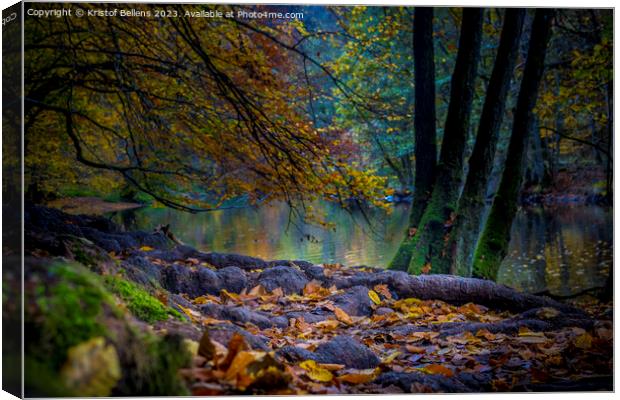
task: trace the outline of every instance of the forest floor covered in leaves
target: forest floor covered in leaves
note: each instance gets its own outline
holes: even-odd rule
[[[136,377],[142,371],[118,334],[100,333],[118,354],[117,373],[104,375],[108,394],[306,394],[525,391],[612,390],[613,353],[612,304],[588,300],[566,304],[547,298],[520,293],[489,281],[442,275],[410,276],[403,272],[338,265],[316,265],[302,261],[266,261],[241,255],[206,253],[170,241],[163,232],[124,232],[105,218],[67,215],[57,210],[31,206],[26,209],[26,251],[37,264],[72,260],[83,265],[102,279],[121,314],[105,312],[93,315],[110,330],[119,325],[119,319],[156,337],[175,337],[181,340],[183,351],[189,351],[192,358],[179,365],[173,378],[182,381],[182,389],[149,389],[148,383],[136,386],[135,380],[159,379],[152,370],[150,378]],[[76,393],[91,394],[80,390],[85,384],[71,372],[71,357],[79,343],[69,343],[58,357],[62,380]],[[44,326],[46,317],[39,300],[53,291],[48,287],[45,292],[37,291],[26,315],[31,315],[32,328]],[[27,288],[50,277],[38,266],[26,275]],[[40,343],[51,339],[33,338]]]

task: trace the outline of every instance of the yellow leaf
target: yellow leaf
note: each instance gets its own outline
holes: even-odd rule
[[[373,290],[369,290],[368,293],[369,298],[376,304],[378,305],[382,302],[381,301],[378,294]]]
[[[384,357],[381,361],[382,364],[388,364],[395,360],[398,356],[402,354],[401,352],[397,351],[396,351],[385,358]]]
[[[519,329],[519,333],[517,334],[521,337],[526,337],[524,336],[531,337],[545,337],[544,333],[542,332],[535,332],[528,329],[527,327],[522,326]]]
[[[155,249],[149,246],[143,246],[139,248],[140,251],[149,252],[154,250]]]
[[[587,349],[591,348],[592,344],[592,336],[588,333],[587,332],[580,335],[575,338],[574,345],[578,348],[583,349]]]
[[[66,362],[62,368],[61,373],[61,377],[63,382],[72,392],[76,396],[84,397],[105,396],[109,396],[111,391],[119,380],[121,376],[120,364],[117,352],[113,345],[105,343],[104,337],[96,337],[79,344],[69,349]]]
[[[188,308],[186,308],[178,304],[177,305],[190,319],[193,323],[198,323],[200,322],[198,318],[194,315],[192,310]]]
[[[306,375],[311,379],[315,381],[322,382],[329,382],[333,380],[333,375],[328,369],[320,367],[314,360],[306,360],[298,365],[306,371]]]

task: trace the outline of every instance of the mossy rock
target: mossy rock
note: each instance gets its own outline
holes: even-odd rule
[[[180,319],[182,319],[181,315],[175,310],[166,306],[161,302],[150,294],[145,290],[134,283],[117,276],[107,276],[105,279],[105,284],[110,291],[118,296],[125,303],[129,310],[135,317],[148,323],[153,323],[159,321],[166,320],[170,316]]]
[[[108,384],[110,395],[128,396],[133,395],[184,395],[189,393],[177,371],[189,365],[191,357],[180,343],[182,339],[173,336],[161,338],[144,329],[134,326],[124,310],[118,307],[114,298],[101,277],[79,264],[60,262],[51,264],[34,261],[26,264],[25,343],[25,388],[27,396],[47,397],[52,396],[85,396],[90,393],[79,386],[71,387],[62,380],[61,371],[66,365],[70,351],[94,338],[101,338],[114,348],[120,362],[121,375],[116,384]],[[133,284],[128,293],[140,312],[146,312],[148,318],[170,316],[169,309]],[[127,288],[119,279],[115,287]],[[152,301],[159,303],[160,308],[153,305]]]

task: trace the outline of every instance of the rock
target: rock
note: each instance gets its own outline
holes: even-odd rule
[[[202,293],[201,295],[208,293],[214,295],[219,295],[222,287],[222,280],[220,276],[215,272],[205,267],[199,267],[193,274],[198,284],[199,289]]]
[[[284,328],[288,326],[288,320],[283,317],[274,317],[269,314],[263,312],[250,310],[246,307],[232,307],[209,303],[204,305],[199,309],[202,313],[216,319],[225,320],[240,324],[251,323],[262,329],[270,328],[274,326]]]
[[[244,270],[263,269],[270,267],[268,263],[258,258],[234,254],[208,253],[202,253],[200,259],[210,264],[219,268],[223,268],[231,266],[235,266]]]
[[[379,364],[380,360],[371,350],[351,337],[342,335],[336,337],[329,341],[318,346],[314,353],[317,358],[316,362],[342,364],[350,368],[363,369],[374,368]]]
[[[106,234],[97,230],[93,228],[86,227],[82,227],[81,229],[83,236],[108,252],[113,252],[118,253],[121,251],[121,247],[117,240],[114,240],[114,235]]]
[[[133,256],[126,259],[126,263],[131,265],[140,270],[150,279],[154,279],[155,281],[159,282],[161,278],[161,272],[162,266],[154,264],[144,257],[137,256]]]
[[[371,307],[373,303],[368,294],[369,289],[364,286],[354,286],[344,293],[332,296],[331,298],[335,305],[344,310],[347,314],[355,316],[369,316],[373,311]]]
[[[268,290],[271,291],[279,287],[287,294],[295,293],[300,294],[305,286],[309,281],[302,272],[292,267],[286,266],[277,266],[267,269],[260,274],[258,278],[258,283],[260,284]]]
[[[245,273],[242,269],[232,266],[231,266],[220,269],[216,273],[220,281],[220,290],[225,289],[230,292],[239,293],[248,286],[248,281]]]
[[[221,323],[223,324],[211,325],[209,327],[209,338],[227,347],[234,333],[238,333],[242,335],[248,344],[252,349],[264,351],[272,351],[268,346],[269,339],[262,335],[251,334],[247,331],[233,324],[227,323]]]
[[[153,328],[155,332],[161,334],[163,333],[180,335],[184,338],[190,339],[194,341],[198,341],[202,338],[202,333],[200,329],[194,325],[189,323],[183,322],[178,321],[173,319],[169,319],[164,321],[158,321],[154,323]]]
[[[375,310],[375,315],[386,315],[394,312],[394,310],[390,308],[386,307],[380,307]]]
[[[130,232],[126,235],[130,237],[137,243],[138,247],[144,246],[148,246],[157,249],[166,249],[170,248],[173,243],[161,232],[150,233],[139,231]]]
[[[287,260],[269,261],[269,267],[284,266],[288,266],[297,269],[297,267],[304,273],[309,280],[316,280],[323,281],[328,278],[325,276],[323,267],[316,265],[306,261],[300,260],[291,261]]]
[[[184,293],[193,298],[200,296],[204,294],[199,281],[195,278],[196,274],[185,266],[176,264],[174,264],[161,270],[161,278],[160,282],[162,287],[172,293],[178,293],[176,294]]]
[[[349,368],[362,369],[374,368],[379,364],[380,360],[370,349],[349,336],[337,336],[331,340],[318,346],[314,353],[302,348],[291,346],[287,346],[279,350],[277,354],[282,357],[292,361],[300,361],[306,359],[311,359],[319,363],[342,364]]]
[[[314,323],[326,320],[330,314],[319,314],[320,311],[309,313],[310,312],[305,312],[293,311],[295,312],[290,312],[286,314],[287,320],[293,318],[298,319],[303,318],[305,322],[310,323]]]

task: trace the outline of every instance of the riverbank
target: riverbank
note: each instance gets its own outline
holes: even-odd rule
[[[108,213],[136,209],[144,206],[144,204],[130,202],[114,201],[108,201],[95,197],[67,197],[49,201],[46,206],[57,209],[69,214],[76,215],[102,215]]]
[[[43,335],[46,320],[52,318],[41,305],[58,300],[55,296],[91,288],[90,297],[106,298],[104,309],[80,315],[79,324],[91,326],[90,331],[76,326],[75,313],[66,315],[56,307],[56,315],[65,321],[55,333],[73,342],[51,347],[61,371],[47,371],[66,387],[58,390],[86,396],[83,382],[67,371],[67,358],[76,357],[76,349],[96,347],[105,362],[88,364],[99,374],[110,394],[133,395],[139,390],[129,380],[168,382],[163,386],[143,384],[150,394],[183,394],[208,395],[249,393],[262,394],[447,392],[581,390],[611,390],[611,304],[580,307],[522,293],[488,281],[436,275],[414,277],[401,272],[343,266],[339,264],[317,265],[303,261],[270,261],[234,254],[206,253],[171,242],[163,232],[124,232],[106,218],[70,215],[48,208],[28,206],[26,210],[26,252],[30,257],[26,280],[31,295],[27,315],[27,330],[34,343],[50,349],[49,336]],[[145,360],[154,367],[134,372],[140,349],[154,347]],[[55,290],[61,283],[49,270],[71,277],[72,287]],[[189,352],[189,358],[167,359],[171,354]],[[152,335],[146,338],[132,333],[135,329]],[[27,350],[26,359],[41,357]],[[45,385],[36,386],[35,394],[40,394]],[[72,338],[77,329],[85,333]],[[43,282],[45,290],[36,289]],[[93,342],[99,336],[106,340]]]

